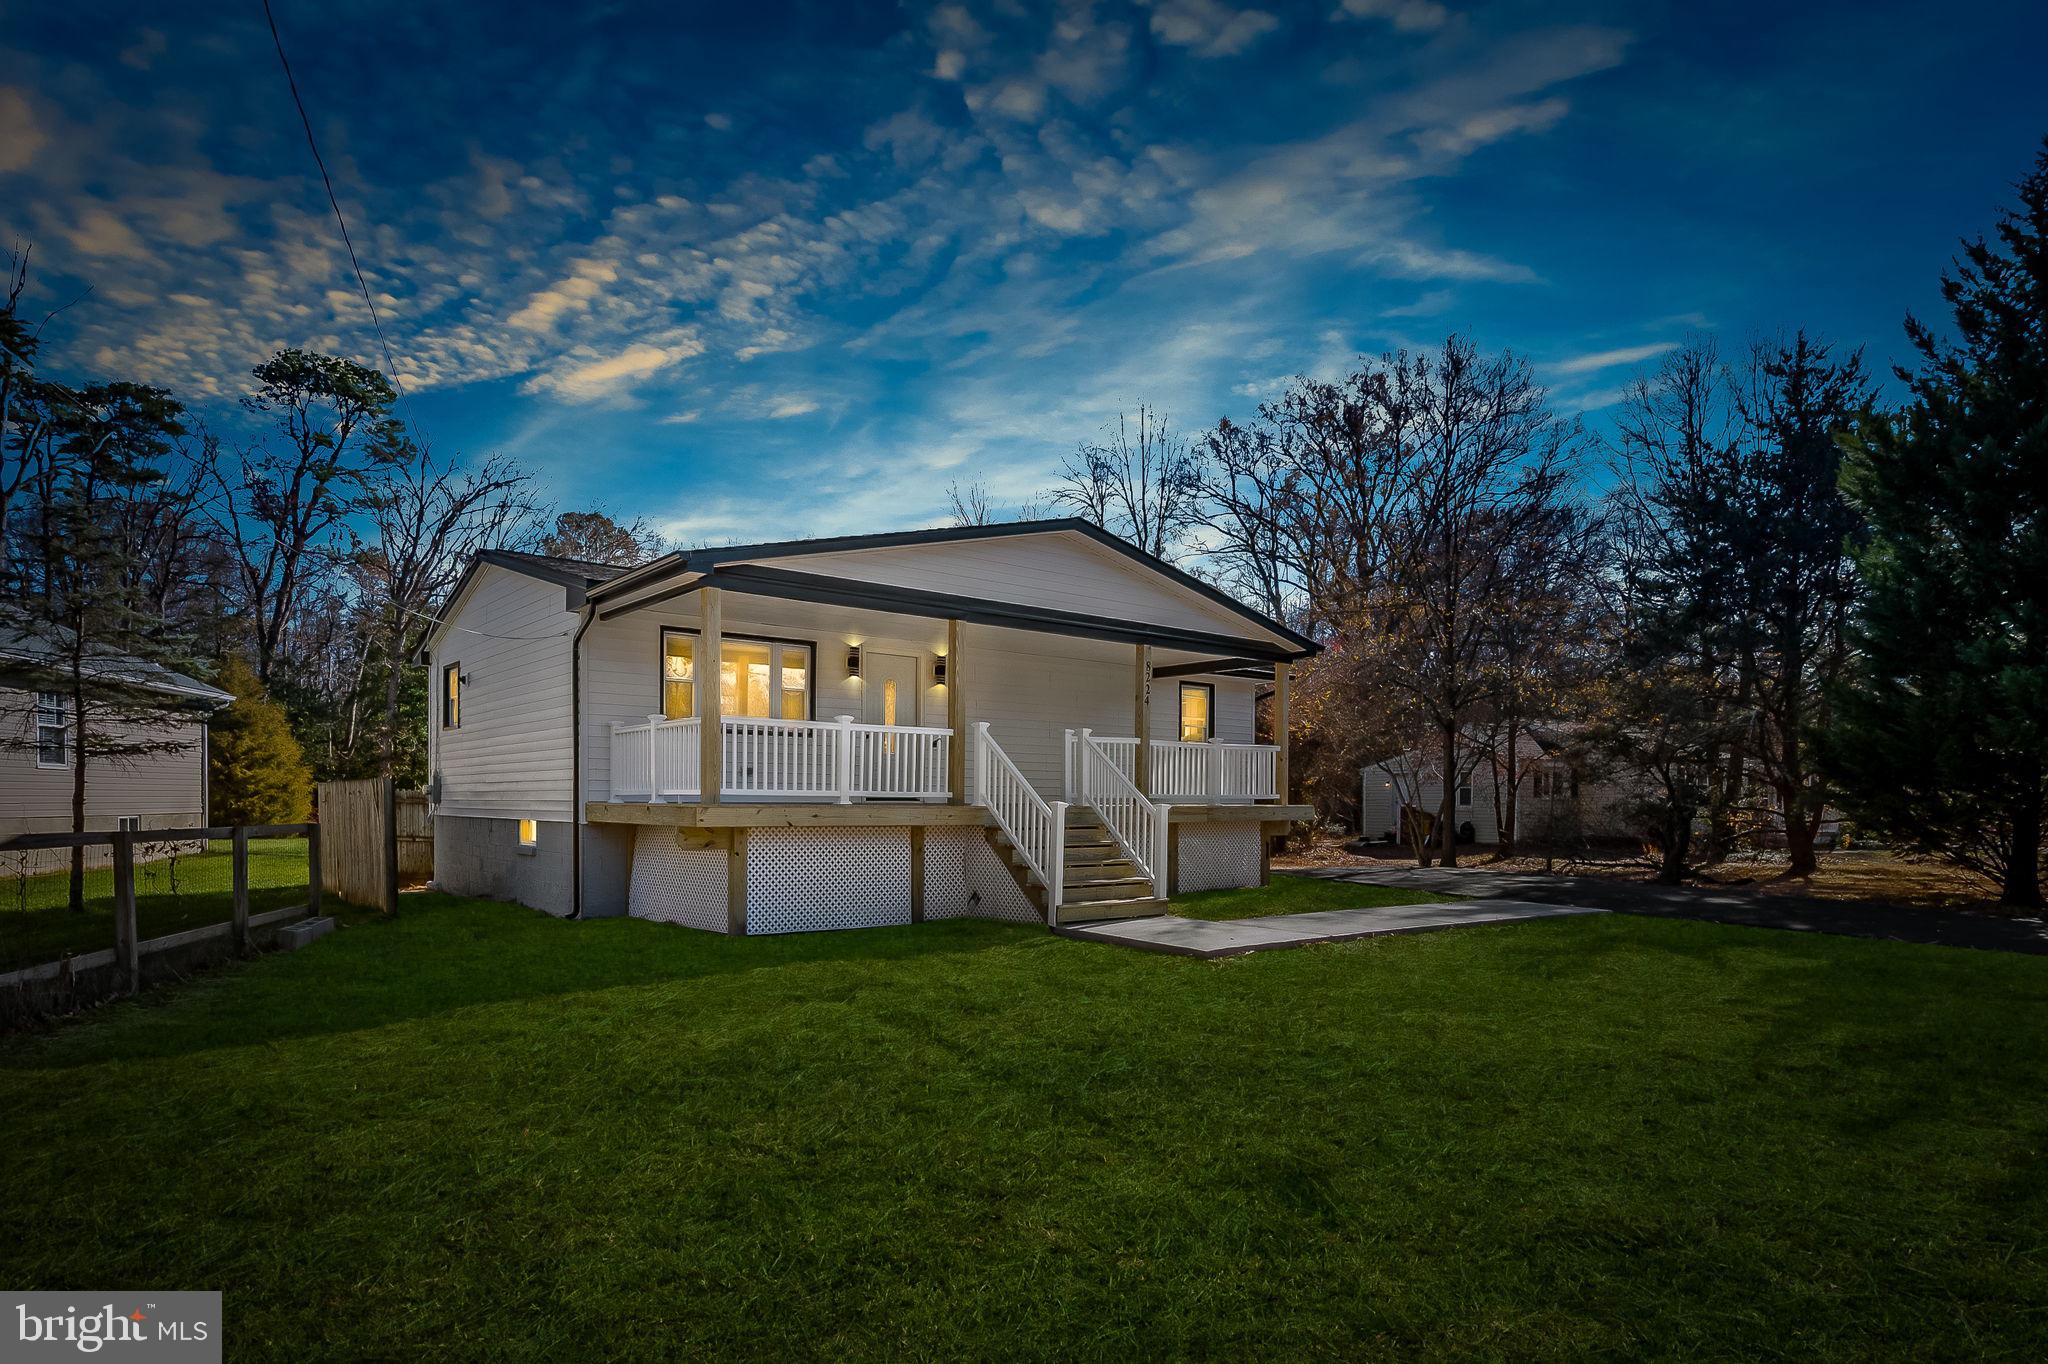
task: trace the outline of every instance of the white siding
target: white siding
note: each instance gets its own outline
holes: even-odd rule
[[[1152,700],[1151,737],[1159,742],[1179,739],[1179,686],[1182,681],[1213,684],[1215,690],[1214,737],[1228,743],[1250,743],[1256,741],[1256,696],[1258,684],[1250,679],[1219,677],[1176,678],[1155,679]]]
[[[574,817],[572,793],[570,644],[579,616],[567,608],[565,588],[492,564],[479,569],[431,656],[429,730],[431,767],[441,780],[439,815],[560,821]],[[461,692],[460,725],[452,730],[442,728],[442,667],[454,662],[469,680]]]
[[[1136,675],[1134,646],[989,627],[969,626],[963,640],[968,725],[988,721],[992,737],[1043,796],[1058,797],[1062,782],[1064,729],[1089,727],[1110,738],[1135,734]],[[970,754],[970,790],[975,776]]]
[[[164,727],[117,727],[118,736],[142,742],[178,745],[177,749],[121,761],[94,759],[87,768],[87,828],[93,832],[115,829],[120,816],[138,816],[144,828],[198,827],[204,824],[205,727],[195,718]],[[40,768],[34,746],[34,693],[0,688],[0,834],[69,831],[74,770],[69,764],[61,768]],[[75,727],[68,743],[69,762],[77,762]]]
[[[1015,604],[1034,605],[1089,615],[1278,642],[1279,638],[1224,606],[1074,532],[1051,532],[975,540],[759,560],[764,566]]]

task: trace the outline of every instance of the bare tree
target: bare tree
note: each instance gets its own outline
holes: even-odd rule
[[[1200,465],[1190,441],[1173,428],[1165,415],[1141,404],[1133,419],[1120,415],[1100,442],[1084,442],[1062,463],[1059,481],[1050,494],[1051,500],[1169,562],[1185,552],[1187,534],[1199,522],[1201,491]]]
[[[384,375],[347,360],[293,348],[281,351],[253,371],[259,387],[242,400],[248,410],[272,417],[283,446],[243,451],[230,471],[224,461],[216,477],[221,493],[219,524],[223,539],[231,546],[259,680],[268,686],[311,576],[338,547],[347,518],[357,510],[371,476],[411,459],[415,448],[392,413],[397,395]]]
[[[532,531],[541,515],[528,476],[504,457],[494,457],[470,469],[425,450],[364,492],[360,513],[375,538],[357,543],[349,558],[351,573],[378,623],[386,674],[382,775],[395,777],[400,731],[400,701],[403,670],[434,624],[433,611],[453,588],[470,557],[480,549],[506,546]]]
[[[540,553],[618,567],[630,567],[646,563],[668,552],[671,546],[666,537],[642,517],[624,524],[600,510],[563,512],[555,518],[552,529],[537,542]]]
[[[952,516],[952,524],[956,526],[981,526],[991,524],[996,520],[986,485],[978,477],[964,487],[956,480],[949,483],[947,492]]]

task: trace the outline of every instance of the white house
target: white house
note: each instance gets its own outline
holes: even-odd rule
[[[1254,741],[1255,698],[1269,687],[1285,733],[1289,664],[1317,646],[1197,579],[1082,521],[1068,519],[691,550],[631,570],[502,551],[477,556],[426,644],[436,701],[429,726],[438,887],[515,900],[559,914],[643,916],[729,933],[775,933],[971,915],[1062,922],[1160,912],[1171,894],[1262,881],[1268,835],[1310,812],[1285,804],[1286,752]]]
[[[1592,773],[1560,734],[1540,726],[1517,734],[1515,812],[1520,842],[1572,843],[1629,836],[1636,831],[1629,818],[1630,794],[1621,784]],[[1369,839],[1404,838],[1401,820],[1402,805],[1417,806],[1432,818],[1440,811],[1443,791],[1441,756],[1432,751],[1418,750],[1363,767],[1360,787],[1361,835]],[[1498,844],[1508,798],[1508,764],[1475,739],[1461,746],[1461,764],[1455,796],[1456,827],[1472,826],[1469,842],[1486,845]]]
[[[111,722],[107,740],[154,749],[116,759],[83,757],[79,751],[76,714],[66,690],[50,690],[56,651],[34,633],[12,624],[0,624],[0,842],[20,834],[70,832],[73,825],[72,800],[79,763],[86,762],[86,829],[93,830],[172,831],[205,827],[207,808],[207,726],[210,713],[233,700],[229,694],[190,677],[126,655],[96,654],[87,663],[96,686],[109,681],[162,698],[162,719],[145,727]],[[6,870],[41,871],[68,864],[68,849],[8,853]],[[106,849],[88,850],[89,862],[105,862]]]

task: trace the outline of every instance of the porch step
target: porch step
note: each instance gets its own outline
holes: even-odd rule
[[[1169,911],[1168,900],[1150,896],[1128,898],[1066,903],[1060,907],[1059,920],[1062,925],[1077,923],[1163,916]]]
[[[1068,905],[1125,899],[1137,896],[1151,896],[1153,888],[1149,878],[1134,874],[1125,876],[1073,879],[1065,880],[1063,887],[1063,909]]]

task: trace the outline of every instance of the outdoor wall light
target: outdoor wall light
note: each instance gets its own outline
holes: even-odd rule
[[[860,678],[862,669],[862,651],[859,645],[850,645],[847,657],[847,671],[849,676],[853,678]]]
[[[946,655],[940,654],[935,657],[933,667],[933,685],[938,686],[946,685],[948,673],[948,661]]]

